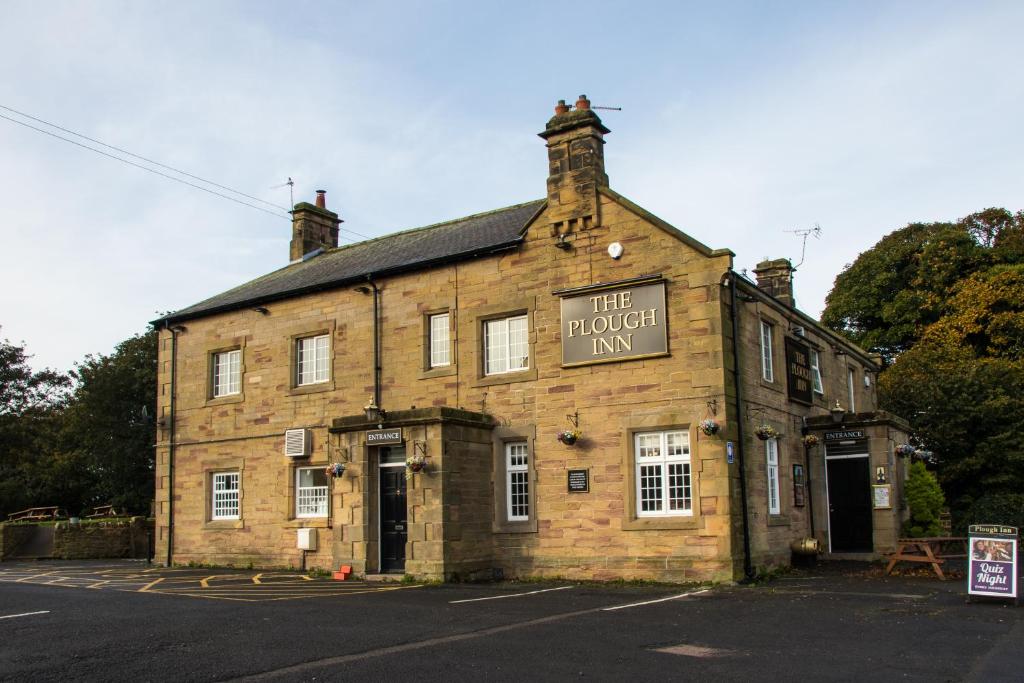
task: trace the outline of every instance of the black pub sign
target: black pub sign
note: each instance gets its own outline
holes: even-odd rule
[[[366,433],[366,441],[367,445],[395,445],[403,443],[402,432],[401,428],[369,430]]]
[[[810,405],[813,400],[813,389],[810,364],[810,353],[807,345],[790,338],[785,338],[786,363],[789,397],[791,401]]]
[[[567,491],[570,493],[589,492],[589,469],[569,469],[567,479]]]

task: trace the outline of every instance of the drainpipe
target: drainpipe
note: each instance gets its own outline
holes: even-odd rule
[[[753,579],[756,574],[751,562],[750,539],[746,485],[744,447],[745,439],[741,405],[741,389],[742,385],[740,369],[740,359],[738,339],[739,334],[738,325],[738,309],[739,301],[736,288],[736,275],[730,266],[728,273],[730,283],[731,305],[732,347],[734,363],[735,397],[737,421],[737,461],[739,470],[742,518],[744,562],[744,574],[747,580]]]
[[[171,346],[169,418],[168,471],[168,525],[167,548],[167,567],[172,566],[173,539],[174,525],[174,471],[176,408],[176,372],[177,338],[178,333],[185,331],[185,327],[178,325],[172,327],[168,323],[164,326],[172,333]]]
[[[379,308],[379,289],[373,280],[372,274],[367,276],[367,280],[369,287],[365,286],[356,287],[356,290],[364,294],[369,294],[372,288],[373,298],[373,354],[374,376],[374,391],[373,404],[379,408],[381,407],[381,378],[382,370],[380,362]]]

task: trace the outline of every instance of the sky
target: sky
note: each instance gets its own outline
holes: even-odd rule
[[[623,108],[600,113],[607,127],[606,166],[612,188],[710,247],[733,249],[736,269],[750,269],[766,257],[801,261],[794,281],[798,307],[817,317],[837,273],[886,234],[911,222],[953,220],[992,205],[1024,210],[1024,40],[1024,3],[1016,2],[482,2],[143,2],[3,0],[0,33],[0,149],[0,338],[25,344],[33,366],[69,370],[87,354],[108,353],[163,312],[177,310],[287,264],[290,235],[288,177],[294,178],[295,201],[313,201],[315,189],[327,189],[327,205],[344,219],[342,242],[416,227],[543,197],[548,163],[540,133],[557,100],[587,94],[594,105]],[[96,146],[10,111],[26,114],[282,207],[230,195],[271,212],[262,212],[133,167],[15,123],[8,118]],[[818,225],[822,236],[804,241],[799,233]]]

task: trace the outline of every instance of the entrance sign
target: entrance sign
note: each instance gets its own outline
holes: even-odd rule
[[[809,347],[805,344],[787,337],[785,338],[786,370],[789,399],[795,402],[811,405],[813,400]]]
[[[366,431],[366,441],[367,445],[391,445],[403,443],[402,432],[402,428],[370,430]]]
[[[667,313],[664,280],[648,278],[640,281],[621,282],[554,292],[561,297],[561,337],[563,366],[570,366],[620,361],[668,354],[667,333]]]
[[[567,490],[569,493],[584,492],[589,492],[589,470],[585,469],[574,469],[568,470],[567,485]]]
[[[969,530],[969,553],[968,594],[994,597],[1017,598],[1018,556],[1018,528],[1000,525],[970,525]]]
[[[843,441],[859,439],[863,439],[865,436],[864,430],[846,430],[842,431],[833,431],[824,433],[824,437],[825,441]]]

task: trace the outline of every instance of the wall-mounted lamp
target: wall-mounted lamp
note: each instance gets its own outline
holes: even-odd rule
[[[572,244],[566,240],[567,234],[559,234],[555,246],[560,249],[566,250],[570,250],[572,248]]]
[[[840,404],[837,398],[835,406],[830,409],[831,416],[834,423],[838,424],[842,422],[845,416],[846,411]]]
[[[252,308],[252,310],[259,313],[263,315],[269,315],[269,309],[263,306],[257,306]]]
[[[378,423],[378,428],[382,428],[383,423],[386,418],[386,411],[382,408],[376,405],[372,396],[371,396],[370,401],[364,408],[365,415],[368,421]]]

